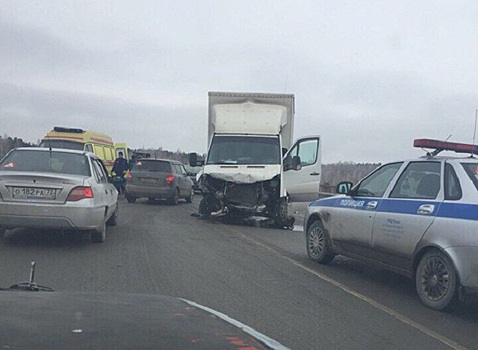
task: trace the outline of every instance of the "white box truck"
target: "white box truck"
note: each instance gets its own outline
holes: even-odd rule
[[[288,201],[310,201],[318,199],[321,167],[320,136],[312,136],[299,139],[292,146],[294,124],[295,100],[293,94],[253,93],[209,92],[208,150],[203,169],[198,175],[198,182],[202,188],[204,194],[199,207],[199,214],[204,217],[209,217],[213,213],[224,213],[247,216],[258,215],[269,217],[280,227],[291,227],[294,219],[288,215]],[[192,153],[189,160],[192,166],[198,165],[197,155]]]

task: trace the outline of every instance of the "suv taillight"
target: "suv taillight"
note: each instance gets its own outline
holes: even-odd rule
[[[125,176],[127,181],[132,181],[132,176],[130,172],[127,172],[126,176]]]
[[[174,175],[171,174],[167,176],[166,175],[165,182],[167,185],[172,185],[174,181]]]
[[[91,187],[86,187],[80,186],[72,189],[67,199],[67,201],[76,201],[87,198],[93,198],[94,196]]]

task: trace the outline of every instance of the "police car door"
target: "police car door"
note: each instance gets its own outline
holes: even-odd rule
[[[443,162],[431,160],[409,162],[399,177],[388,197],[383,200],[377,211],[373,232],[372,244],[378,260],[400,269],[408,268],[416,246],[432,223],[443,199],[442,180]]]
[[[330,235],[335,245],[354,254],[365,256],[371,256],[372,230],[377,208],[379,207],[383,196],[391,185],[403,163],[395,163],[387,164],[379,168],[365,178],[356,186],[349,191],[348,195],[338,200],[331,218]]]
[[[291,201],[297,202],[302,201],[310,202],[319,199],[321,168],[321,157],[320,136],[309,136],[297,140],[293,147],[287,152],[284,158],[284,171],[283,175],[285,189]],[[294,161],[300,165],[293,168]]]

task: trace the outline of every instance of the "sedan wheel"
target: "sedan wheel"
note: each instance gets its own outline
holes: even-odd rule
[[[118,213],[118,204],[117,202],[115,209],[115,210],[111,216],[106,223],[107,225],[111,226],[115,226],[117,225]]]
[[[128,203],[135,203],[136,199],[137,198],[129,195],[126,195],[126,200],[127,198]]]
[[[307,231],[306,238],[306,247],[309,258],[321,264],[326,264],[332,261],[335,256],[332,250],[327,232],[325,230],[321,222],[317,220],[311,224]]]
[[[91,233],[91,241],[95,243],[100,243],[105,241],[106,237],[106,222],[107,221],[103,220],[102,224],[95,230]]]
[[[427,252],[421,259],[416,271],[416,289],[420,298],[425,305],[436,310],[441,310],[452,307],[456,299],[457,276],[453,264],[445,254],[438,250],[433,249]]]
[[[187,197],[186,198],[186,202],[188,203],[192,203],[192,201],[194,197],[194,189],[191,189],[191,192],[189,196]]]
[[[176,189],[173,196],[169,199],[169,204],[173,205],[177,205],[179,201],[179,189]]]

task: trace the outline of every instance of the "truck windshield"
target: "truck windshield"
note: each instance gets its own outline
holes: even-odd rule
[[[84,148],[84,144],[80,142],[71,141],[65,140],[42,140],[39,146],[39,147],[46,148],[59,148],[64,149],[83,150]]]
[[[206,164],[280,164],[281,156],[280,146],[278,137],[250,136],[220,136],[216,135],[213,139]]]

